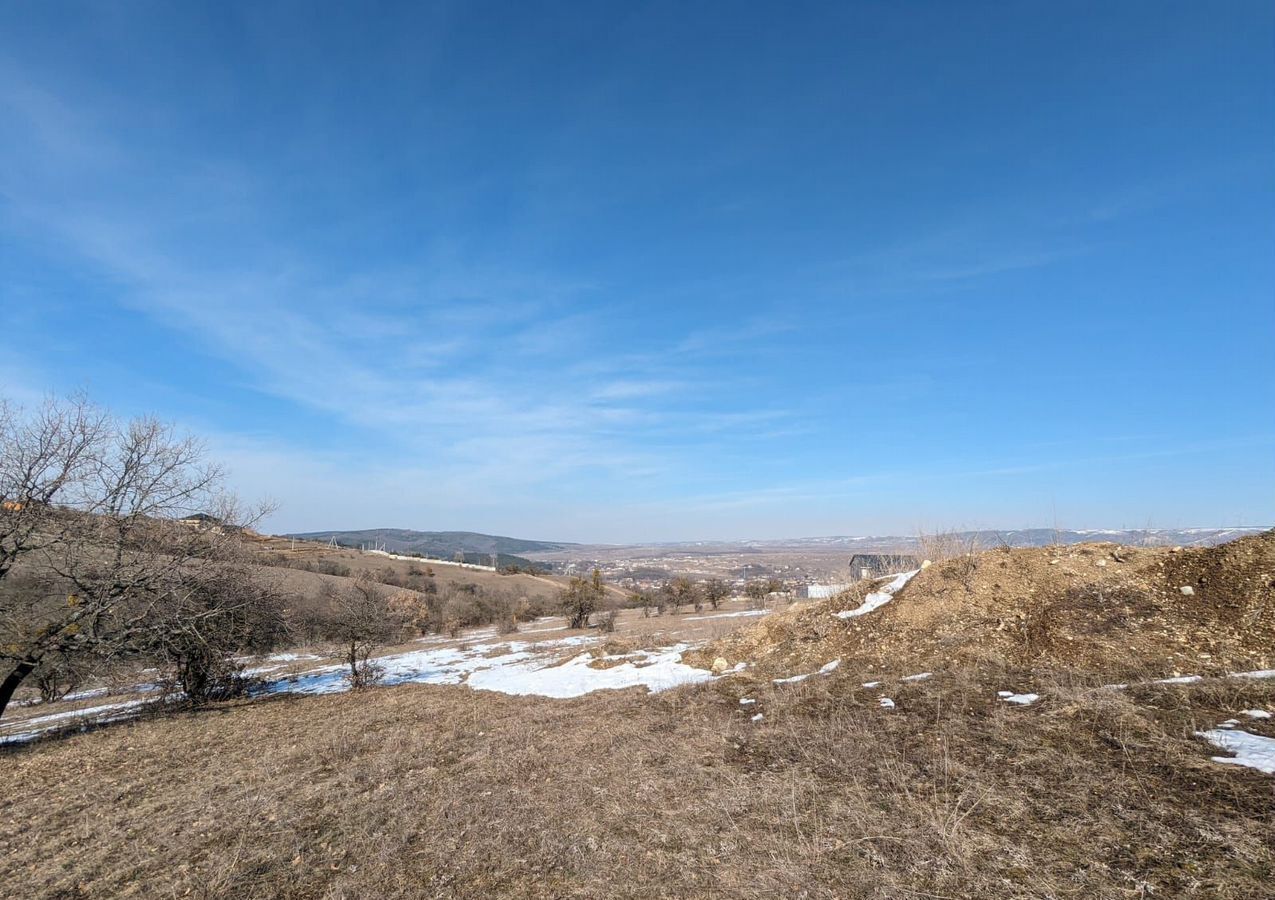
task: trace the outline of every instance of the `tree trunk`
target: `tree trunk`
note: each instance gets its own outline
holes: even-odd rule
[[[34,670],[37,660],[23,660],[18,662],[0,685],[0,718],[4,712],[17,689],[24,680]]]

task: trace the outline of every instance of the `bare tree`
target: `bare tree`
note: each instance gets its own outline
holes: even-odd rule
[[[181,607],[203,578],[240,553],[239,527],[246,521],[235,503],[221,492],[222,472],[205,462],[201,444],[148,417],[121,424],[80,396],[64,400],[51,399],[30,414],[7,403],[0,404],[0,674],[0,715],[20,685],[40,666],[59,660],[111,659],[142,653],[154,645],[155,630],[173,622],[167,611]],[[32,573],[32,580],[21,586],[11,583],[16,570]],[[177,521],[197,514],[204,516],[194,528]]]
[[[751,581],[746,585],[745,594],[749,599],[751,608],[756,609],[761,609],[765,607],[765,601],[769,592],[767,583],[758,579],[757,581]]]
[[[381,669],[371,659],[371,653],[377,647],[391,640],[399,630],[385,590],[369,578],[365,572],[354,579],[339,585],[328,584],[328,595],[331,601],[330,628],[341,647],[341,659],[350,668],[348,677],[352,687],[361,688],[375,683],[381,675]]]
[[[703,595],[710,605],[712,609],[717,610],[722,602],[730,595],[730,588],[721,578],[712,578],[703,587]]]
[[[62,402],[51,399],[30,415],[0,398],[0,582],[6,577],[19,560],[28,555],[53,546],[67,537],[61,521],[54,514],[55,504],[95,505],[85,491],[101,458],[110,430],[110,420],[81,396]]]
[[[683,605],[694,605],[697,611],[702,608],[702,604],[697,587],[690,579],[684,576],[678,576],[671,581],[671,589],[675,608],[679,608]]]

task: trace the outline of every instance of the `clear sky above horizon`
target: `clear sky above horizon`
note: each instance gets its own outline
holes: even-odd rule
[[[32,3],[0,1],[0,392],[25,403],[78,388],[121,414],[155,413],[205,437],[243,495],[278,500],[272,531],[391,526],[609,542],[904,532],[943,527],[1137,527],[1275,523],[1275,7],[1268,2],[970,3]]]

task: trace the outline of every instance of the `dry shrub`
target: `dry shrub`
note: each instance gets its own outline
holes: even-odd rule
[[[612,609],[603,613],[597,618],[596,627],[601,633],[608,634],[615,632],[618,615],[618,610]]]
[[[951,561],[951,567],[968,590],[972,587],[971,582],[977,563],[977,555],[985,549],[978,532],[960,532],[950,530],[931,533],[919,532],[917,538],[922,557],[935,563]]]

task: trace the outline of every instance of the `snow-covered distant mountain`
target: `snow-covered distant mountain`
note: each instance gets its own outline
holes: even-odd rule
[[[1135,546],[1210,546],[1269,530],[1271,526],[1213,527],[1122,529],[1061,529],[1041,528],[998,530],[988,529],[948,533],[945,537],[973,546],[986,547],[1004,546],[1025,547],[1103,541]],[[918,535],[884,535],[880,536],[825,536],[789,539],[738,541],[736,545],[765,549],[806,547],[826,549],[842,547],[855,550],[891,549],[917,546],[923,541]]]

